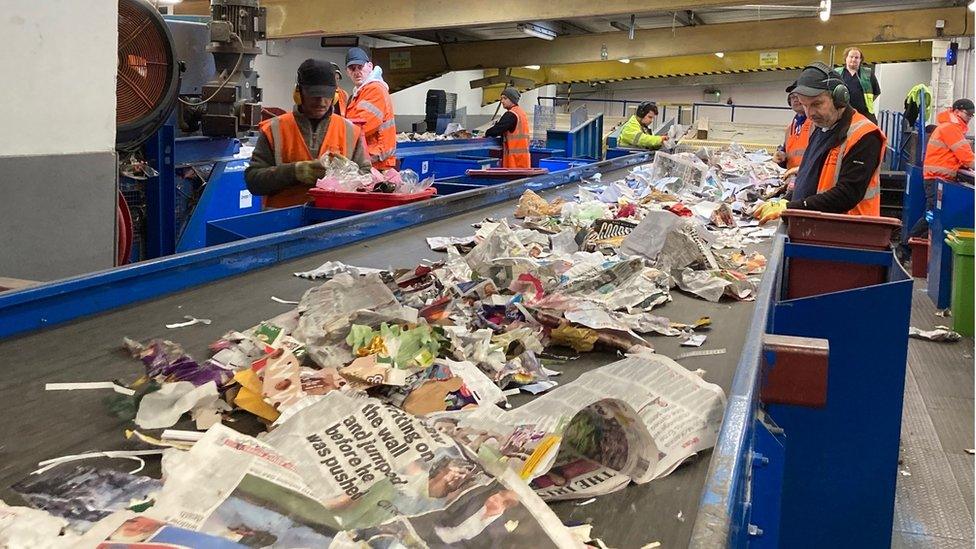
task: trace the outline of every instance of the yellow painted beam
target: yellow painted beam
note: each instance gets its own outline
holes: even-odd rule
[[[775,50],[738,52],[727,53],[723,59],[711,54],[662,58],[634,59],[628,64],[613,61],[545,66],[537,70],[523,69],[512,69],[512,75],[534,79],[537,87],[542,85],[599,82],[613,82],[629,80],[694,76],[703,77],[713,75],[747,73],[782,70],[797,70],[817,60],[830,64],[839,63],[843,47],[836,48],[834,63],[829,59],[830,49],[829,43],[821,53],[813,47],[791,48]],[[908,42],[858,45],[869,63],[885,63],[923,61],[931,58],[931,41]],[[483,88],[482,106],[498,101],[502,85]],[[770,64],[772,52],[775,52],[776,64]],[[760,54],[766,54],[764,63]]]
[[[268,37],[280,38],[310,35],[326,36],[331,35],[364,34],[526,22],[530,21],[605,16],[625,15],[658,11],[669,11],[750,4],[756,0],[604,0],[597,2],[590,0],[560,0],[556,2],[536,2],[529,0],[496,0],[489,2],[446,0],[371,0],[367,2],[345,3],[311,0],[262,0],[260,4],[268,9]],[[209,14],[209,0],[186,0],[177,6],[177,13],[198,14]]]
[[[966,19],[971,15],[965,7],[947,8],[879,12],[833,16],[826,24],[815,17],[745,22],[637,31],[635,40],[627,40],[627,33],[619,32],[561,37],[551,41],[535,39],[495,40],[427,46],[377,49],[374,53],[375,61],[384,68],[385,74],[392,75],[402,66],[404,70],[437,72],[532,65],[551,65],[600,61],[604,43],[610,60],[624,58],[637,59],[726,52],[763,50],[822,44],[856,44],[935,39],[935,20],[941,19],[946,21],[945,36],[958,36],[965,32]],[[399,62],[391,65],[391,55]]]

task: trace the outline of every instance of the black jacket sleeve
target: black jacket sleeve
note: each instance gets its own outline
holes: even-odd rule
[[[881,93],[881,89],[878,81],[874,72],[872,70],[871,79],[871,85],[873,89],[872,91],[876,99]]]
[[[514,131],[517,126],[517,119],[516,115],[507,110],[502,116],[497,123],[485,131],[485,136],[490,137],[500,137],[505,133]]]
[[[295,176],[294,164],[284,164],[278,167],[275,163],[274,155],[267,137],[262,133],[259,137],[249,164],[244,173],[244,179],[250,193],[257,196],[265,196],[273,194],[297,183]]]
[[[841,166],[837,186],[823,193],[813,195],[801,201],[790,201],[786,207],[792,209],[801,209],[818,211],[826,213],[845,213],[852,209],[863,199],[871,179],[880,162],[882,142],[877,133],[871,133],[863,138],[846,152]]]

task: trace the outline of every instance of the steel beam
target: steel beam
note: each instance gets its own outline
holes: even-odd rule
[[[944,36],[959,36],[965,34],[966,18],[971,16],[965,7],[944,8],[879,12],[835,16],[825,23],[814,17],[793,18],[770,21],[755,21],[670,28],[637,30],[635,40],[628,40],[626,33],[616,32],[560,37],[552,41],[533,39],[493,40],[428,46],[378,49],[374,53],[376,62],[384,68],[384,74],[393,77],[400,70],[437,72],[447,70],[471,70],[492,68],[581,63],[601,60],[601,50],[604,43],[611,59],[625,58],[636,59],[730,52],[764,50],[802,46],[813,46],[818,43],[841,45],[935,39],[935,20],[945,20]],[[390,67],[390,54],[396,54],[401,70]]]
[[[755,0],[606,0],[599,2],[588,0],[562,0],[558,2],[527,2],[523,0],[499,0],[492,2],[457,2],[453,0],[376,0],[356,5],[354,9],[338,6],[333,2],[323,2],[304,0],[262,0],[260,4],[268,9],[267,34],[269,38],[284,38],[311,35],[372,34],[376,33],[499,24],[606,16],[684,9],[699,9],[707,7],[745,5]],[[176,6],[176,14],[209,15],[209,0],[186,0]]]

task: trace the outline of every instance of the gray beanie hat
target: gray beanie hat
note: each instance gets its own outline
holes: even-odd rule
[[[512,87],[506,87],[501,93],[501,95],[506,97],[510,99],[514,103],[518,104],[520,97],[520,92],[516,88]]]

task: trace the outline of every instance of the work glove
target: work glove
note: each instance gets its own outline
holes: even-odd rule
[[[312,161],[303,161],[294,163],[295,176],[296,180],[305,185],[314,186],[318,180],[325,176],[326,172],[326,168],[322,162],[317,159]]]
[[[787,209],[787,201],[780,199],[774,199],[764,203],[753,212],[753,217],[759,220],[761,225],[771,221],[779,219],[783,211]]]

